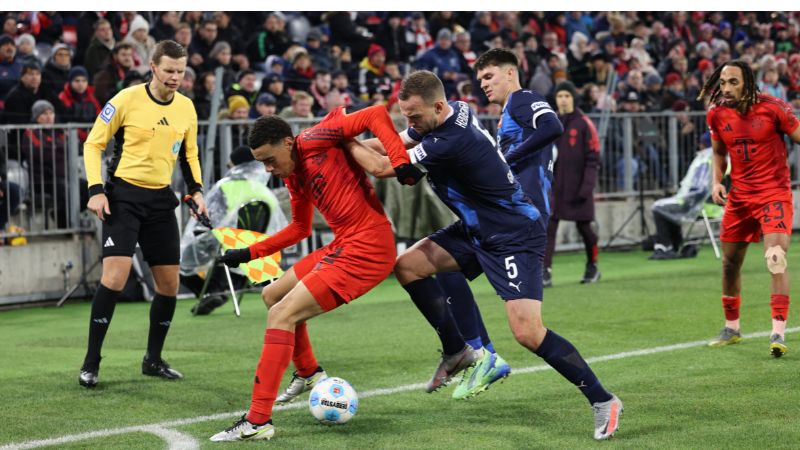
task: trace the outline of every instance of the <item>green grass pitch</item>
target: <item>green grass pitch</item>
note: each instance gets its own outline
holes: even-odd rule
[[[714,336],[723,324],[720,297],[720,263],[706,246],[695,260],[647,261],[645,252],[605,252],[600,254],[601,283],[582,286],[583,254],[556,255],[553,270],[554,287],[545,291],[544,324],[571,340],[586,358],[620,355],[591,364],[606,387],[623,399],[625,410],[617,436],[611,442],[593,442],[591,409],[577,389],[551,370],[520,370],[543,365],[542,361],[514,342],[506,323],[503,306],[483,277],[471,284],[496,347],[513,367],[510,378],[468,402],[451,400],[452,386],[432,395],[416,389],[362,396],[357,416],[347,425],[332,427],[317,424],[304,406],[275,411],[276,438],[256,445],[266,448],[393,449],[646,448],[797,448],[800,441],[800,346],[796,329],[787,336],[788,356],[776,360],[768,355],[768,337],[752,337],[735,346],[713,350],[698,343]],[[266,312],[257,294],[244,298],[241,318],[234,318],[230,302],[207,317],[190,317],[191,301],[180,301],[163,356],[187,377],[174,383],[142,376],[139,369],[147,337],[148,304],[118,304],[104,348],[98,388],[89,391],[78,386],[77,375],[85,351],[89,303],[73,302],[62,308],[40,308],[0,312],[0,448],[47,439],[57,448],[166,448],[169,442],[204,448],[234,448],[240,444],[211,443],[206,438],[231,424],[235,413],[248,407],[253,375],[263,340]],[[382,388],[395,388],[425,382],[438,362],[438,339],[395,280],[391,278],[361,299],[308,323],[318,360],[329,374],[348,379],[362,395]],[[751,247],[743,272],[742,330],[744,334],[770,331],[769,279],[760,245]],[[113,430],[144,425],[160,425],[173,438],[163,439],[148,429]],[[71,441],[62,437],[97,431],[97,437]],[[800,259],[790,250],[789,271],[800,266]],[[696,342],[680,348],[652,350],[669,345]],[[797,311],[790,315],[789,327],[796,323]]]

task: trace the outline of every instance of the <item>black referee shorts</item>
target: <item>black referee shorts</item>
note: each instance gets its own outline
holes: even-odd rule
[[[175,210],[180,202],[169,187],[158,189],[149,189],[136,186],[118,178],[106,183],[105,188],[111,214],[106,216],[102,229],[103,257],[116,256],[124,256],[131,257],[134,253],[137,241],[140,246],[144,257],[150,266],[163,265],[178,265],[180,260],[180,239]]]

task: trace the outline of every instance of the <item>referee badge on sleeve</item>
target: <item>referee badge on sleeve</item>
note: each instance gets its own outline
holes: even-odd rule
[[[105,104],[105,105],[100,113],[99,117],[106,123],[110,122],[116,112],[115,106],[109,102]]]

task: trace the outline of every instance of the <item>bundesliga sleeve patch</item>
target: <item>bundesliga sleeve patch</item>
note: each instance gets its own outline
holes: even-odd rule
[[[110,122],[116,112],[115,106],[109,102],[103,107],[103,108],[100,114],[100,118],[106,123]]]
[[[421,143],[420,143],[408,151],[410,159],[412,164],[415,164],[427,157],[427,154],[423,147]]]

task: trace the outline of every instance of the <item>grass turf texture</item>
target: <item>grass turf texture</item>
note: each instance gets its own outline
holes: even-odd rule
[[[515,375],[469,402],[451,400],[452,386],[430,396],[421,389],[361,399],[359,412],[350,423],[335,428],[317,424],[305,407],[275,412],[276,436],[268,445],[275,448],[584,448],[599,445],[617,448],[796,448],[800,433],[796,425],[800,387],[800,335],[788,334],[789,355],[777,360],[768,355],[768,337],[747,339],[735,346],[718,349],[698,347],[595,363],[593,368],[608,389],[619,395],[626,406],[619,433],[612,442],[597,444],[592,440],[592,412],[580,392],[551,370]],[[263,340],[265,309],[255,294],[244,299],[241,318],[234,318],[230,302],[207,317],[190,317],[191,301],[180,301],[163,356],[187,378],[173,383],[140,375],[140,366],[146,342],[149,304],[119,303],[104,347],[99,386],[92,391],[78,387],[77,376],[85,349],[89,303],[74,302],[62,308],[25,309],[0,313],[0,399],[0,445],[105,429],[149,424],[247,409],[253,374]],[[720,263],[707,246],[695,260],[647,261],[645,252],[601,253],[602,281],[595,285],[579,285],[584,263],[582,254],[556,255],[553,269],[554,288],[545,291],[544,323],[572,341],[586,358],[712,338],[724,324],[719,297]],[[311,321],[310,334],[318,359],[328,373],[349,380],[359,392],[425,382],[438,361],[436,336],[393,278],[354,303]],[[742,332],[770,330],[769,281],[760,246],[752,246],[743,271]],[[515,343],[508,329],[502,304],[483,277],[471,283],[496,348],[515,369],[541,365],[542,361]],[[62,448],[157,448],[167,446],[160,438],[148,433],[131,433],[58,445]],[[236,445],[211,443],[206,438],[233,423],[228,418],[174,427],[198,440],[203,448],[231,448]],[[800,262],[790,250],[790,271]],[[283,389],[291,374],[291,366],[282,384]]]

